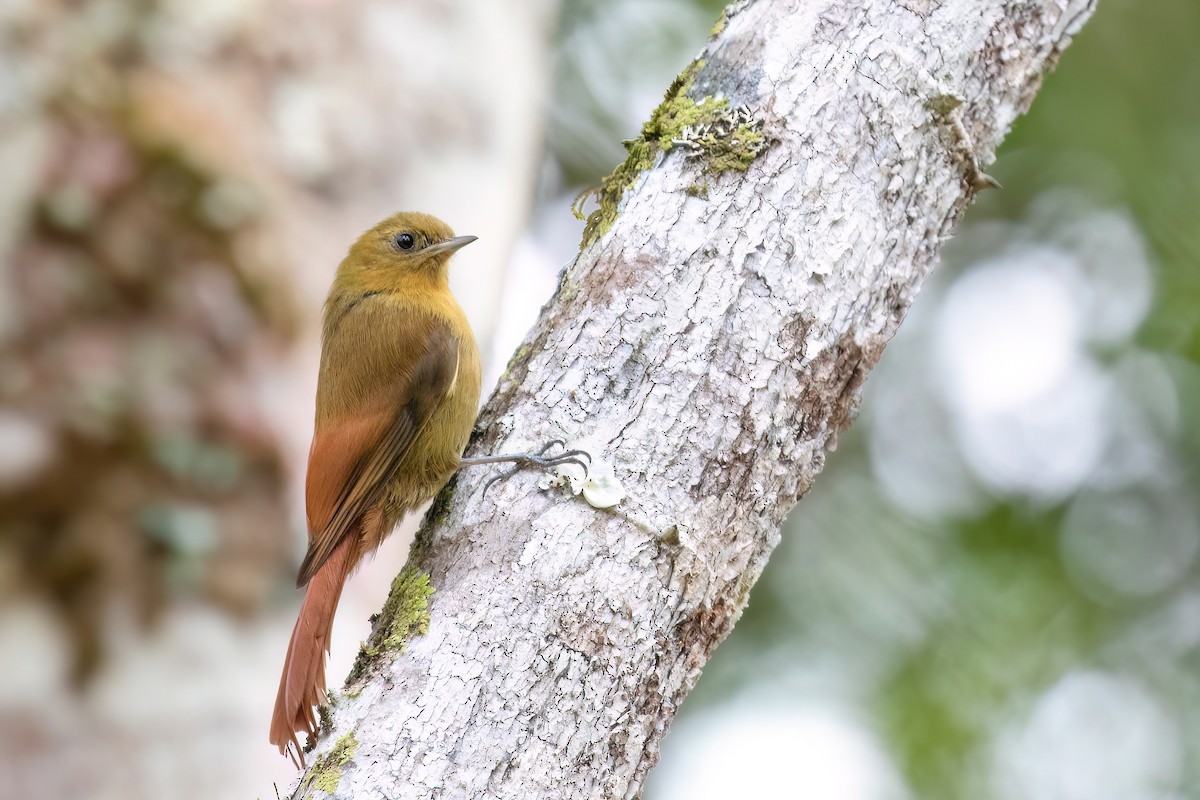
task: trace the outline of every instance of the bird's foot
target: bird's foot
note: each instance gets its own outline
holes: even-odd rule
[[[581,468],[586,476],[593,458],[589,452],[579,449],[568,450],[552,455],[546,455],[552,448],[565,446],[565,442],[559,438],[551,441],[540,450],[534,453],[520,453],[461,459],[460,467],[474,466],[498,463],[513,463],[513,467],[492,478],[484,485],[483,494],[494,484],[512,476],[521,470],[530,467],[536,467],[544,469],[551,469],[569,464],[574,464]]]

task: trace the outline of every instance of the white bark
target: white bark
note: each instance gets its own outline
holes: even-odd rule
[[[317,758],[350,731],[358,745],[336,781],[340,798],[599,798],[637,796],[664,733],[714,647],[730,631],[779,536],[779,523],[809,486],[853,414],[861,387],[983,176],[979,171],[1091,9],[1095,0],[759,0],[734,6],[725,29],[706,47],[691,96],[723,94],[761,121],[771,143],[746,172],[708,177],[677,147],[635,182],[612,229],[576,260],[483,414],[473,454],[531,448],[557,431],[601,443],[631,495],[614,514],[537,487],[537,474],[521,474],[481,497],[486,468],[461,473],[450,513],[430,531],[412,566],[430,573],[434,587],[429,630],[393,660],[384,658],[358,697],[340,699]],[[706,180],[707,199],[684,190]],[[321,794],[302,782],[298,797]]]

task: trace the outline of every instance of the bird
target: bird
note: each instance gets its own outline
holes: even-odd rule
[[[505,461],[546,466],[575,462],[588,454],[570,450],[547,458],[545,452],[462,458],[476,418],[481,390],[481,358],[468,319],[450,291],[448,269],[451,256],[478,237],[456,236],[447,224],[428,214],[400,211],[361,234],[340,263],[324,307],[314,429],[308,460],[305,487],[308,546],[296,583],[306,590],[287,650],[268,737],[301,768],[305,765],[297,731],[314,738],[318,728],[315,708],[325,700],[325,667],[334,616],[345,581],[366,555],[374,552],[403,516],[427,503],[460,467]]]

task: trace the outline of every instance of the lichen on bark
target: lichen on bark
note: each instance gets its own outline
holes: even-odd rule
[[[368,676],[374,664],[384,655],[403,652],[405,646],[413,636],[423,635],[429,630],[429,599],[435,590],[426,573],[407,568],[398,574],[392,583],[388,598],[379,614],[372,617],[373,630],[368,642],[361,646],[357,657],[345,684],[345,688],[351,691]]]
[[[319,790],[330,796],[336,792],[342,776],[343,768],[355,755],[357,745],[356,734],[352,731],[338,739],[332,749],[318,758],[305,776],[300,786],[301,791],[310,788]]]
[[[766,146],[761,124],[747,109],[732,107],[726,97],[705,95],[697,99],[691,94],[697,74],[706,66],[704,59],[695,59],[670,85],[663,100],[643,126],[638,138],[623,142],[629,156],[603,180],[599,187],[583,192],[576,200],[574,211],[578,218],[585,219],[582,207],[589,197],[596,196],[598,207],[586,216],[581,248],[586,249],[608,231],[617,217],[619,205],[627,189],[632,186],[638,176],[655,165],[660,155],[679,148],[698,161],[703,172],[711,175],[731,171],[745,172]]]

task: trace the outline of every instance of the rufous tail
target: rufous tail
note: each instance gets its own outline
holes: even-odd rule
[[[353,552],[359,538],[352,529],[343,538],[309,582],[290,641],[283,668],[270,728],[270,742],[278,746],[282,754],[289,754],[298,767],[304,767],[304,756],[296,731],[303,731],[314,737],[318,728],[315,707],[324,702],[326,685],[326,657],[329,652],[332,624],[344,583],[354,564]]]

